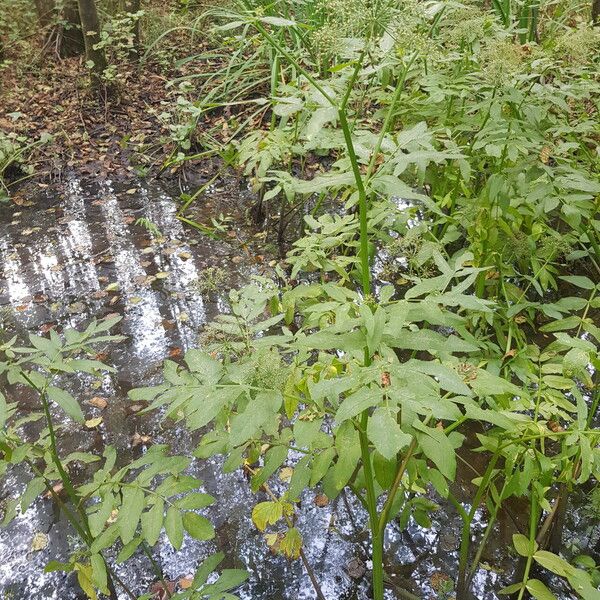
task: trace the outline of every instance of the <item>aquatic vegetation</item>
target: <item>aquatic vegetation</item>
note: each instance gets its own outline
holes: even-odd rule
[[[512,569],[499,575],[496,593],[517,597],[599,599],[597,559],[571,550],[563,543],[564,519],[574,490],[597,489],[600,473],[599,386],[600,233],[598,33],[580,6],[543,7],[537,3],[473,3],[333,0],[279,1],[241,0],[191,17],[188,33],[206,25],[209,45],[186,61],[200,66],[171,82],[179,99],[160,116],[167,125],[169,154],[161,170],[216,156],[239,169],[257,200],[248,212],[277,240],[282,261],[272,261],[273,277],[257,276],[245,287],[230,291],[227,309],[201,332],[200,349],[174,349],[164,364],[162,383],[129,391],[131,401],[200,437],[194,456],[201,461],[223,455],[223,471],[243,470],[257,499],[247,512],[271,552],[301,562],[319,600],[326,598],[307,554],[297,507],[306,496],[323,503],[352,495],[365,514],[373,599],[384,600],[386,587],[402,598],[413,593],[386,573],[390,532],[401,533],[414,522],[427,531],[441,506],[452,507],[463,524],[451,579],[435,582],[441,594],[468,599],[503,510],[518,501],[525,523],[515,523],[511,547],[502,550],[512,560]],[[22,495],[6,506],[7,519],[48,489],[84,542],[68,563],[52,566],[75,572],[86,595],[113,594],[110,565],[102,551],[118,544],[118,562],[155,545],[163,528],[174,549],[181,547],[184,530],[199,540],[213,539],[215,529],[199,511],[216,499],[197,491],[202,483],[185,473],[193,458],[169,455],[163,445],[152,446],[142,457],[122,467],[114,450],[60,457],[50,408],[53,402],[88,429],[77,400],[55,381],[57,374],[84,372],[92,376],[110,369],[92,357],[91,343],[122,341],[106,333],[116,320],[91,324],[86,331],[30,337],[31,349],[5,343],[0,368],[9,381],[33,388],[43,408],[39,440],[20,440],[18,407],[3,400],[2,469],[24,463],[34,476]],[[248,574],[226,569],[216,583],[210,575],[222,557],[217,555],[199,568],[190,590],[173,597],[228,598]],[[133,25],[147,16],[134,14],[104,28],[102,47],[124,62]],[[205,226],[183,215],[221,174],[221,170],[193,194],[183,194],[178,219],[213,239],[233,225],[226,216]],[[210,267],[193,281],[202,292],[218,292],[226,278],[222,269]],[[87,482],[76,486],[65,466],[74,461],[102,463]],[[160,237],[158,225],[143,216],[135,222]],[[155,32],[144,57],[167,35]],[[469,463],[468,451],[486,457],[480,466]],[[68,497],[65,503],[53,487],[59,479]],[[587,508],[588,516],[598,511],[596,491]]]

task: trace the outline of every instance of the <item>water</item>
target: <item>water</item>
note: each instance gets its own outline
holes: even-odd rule
[[[227,309],[226,289],[241,285],[253,274],[269,273],[268,261],[256,245],[257,232],[245,223],[244,213],[248,200],[235,179],[211,189],[208,197],[197,206],[195,216],[208,224],[222,213],[232,215],[232,226],[216,240],[184,227],[176,217],[177,197],[154,182],[89,182],[73,177],[30,198],[0,208],[0,309],[7,335],[17,334],[24,342],[28,332],[45,333],[50,328],[83,327],[89,320],[117,313],[124,317],[117,329],[127,340],[100,349],[104,361],[118,370],[97,385],[89,378],[79,377],[69,383],[88,419],[101,416],[104,422],[97,430],[86,431],[57,413],[56,418],[63,426],[59,443],[62,454],[78,449],[100,454],[108,443],[117,447],[124,461],[138,456],[150,443],[168,443],[175,453],[190,455],[198,440],[177,425],[166,425],[153,416],[139,416],[126,395],[131,388],[160,382],[162,361],[168,356],[177,360],[189,348],[197,345],[199,328]],[[239,593],[244,600],[307,600],[317,597],[300,561],[291,562],[271,554],[249,516],[256,501],[242,472],[223,475],[219,460],[194,460],[190,473],[202,479],[204,490],[217,498],[216,504],[205,512],[216,525],[216,540],[200,543],[186,536],[181,551],[175,552],[163,536],[153,551],[168,580],[176,581],[193,573],[201,559],[220,549],[228,556],[222,567],[248,568],[252,576]],[[0,587],[6,600],[84,598],[72,575],[42,572],[49,559],[64,560],[79,542],[49,499],[38,498],[29,510],[0,533]],[[314,492],[305,492],[297,515],[306,553],[327,600],[363,600],[369,597],[367,518],[355,501],[341,496],[324,507],[316,506]],[[461,522],[454,508],[442,503],[433,516],[433,526],[426,530],[412,522],[406,532],[390,527],[387,542],[387,574],[396,585],[424,598],[452,598],[448,582],[455,574]],[[477,599],[495,599],[512,564],[504,552],[518,526],[519,507],[508,507],[512,514],[502,519],[474,580]],[[137,594],[147,593],[155,579],[147,559],[141,552],[116,569]],[[1,484],[0,498],[14,497],[25,487],[25,473],[16,470]],[[26,411],[39,409],[36,398],[12,387],[6,394]],[[473,472],[465,471],[455,485],[454,494],[467,503]],[[207,290],[205,276],[213,267],[224,269],[218,290]],[[484,471],[484,457],[472,452],[464,456],[473,469]],[[36,534],[47,536],[47,547],[33,552],[31,547]],[[93,396],[106,399],[107,407],[102,410],[88,403]],[[475,530],[485,529],[485,513],[477,515]],[[136,222],[144,218],[154,233]],[[390,589],[388,598],[403,597]]]

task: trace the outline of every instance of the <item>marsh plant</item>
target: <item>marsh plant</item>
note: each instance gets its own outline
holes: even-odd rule
[[[190,457],[171,455],[166,445],[154,445],[138,458],[124,465],[115,447],[107,446],[101,456],[96,453],[76,451],[65,455],[60,448],[59,437],[75,422],[88,431],[98,426],[102,418],[86,419],[78,401],[68,390],[68,377],[84,377],[91,381],[115,370],[95,359],[94,347],[122,341],[122,337],[108,332],[121,318],[115,317],[90,324],[84,331],[66,330],[61,338],[53,329],[49,337],[30,335],[31,347],[18,346],[14,337],[0,345],[0,372],[9,385],[27,388],[37,399],[40,410],[24,414],[0,392],[0,471],[5,477],[12,473],[26,477],[26,486],[12,491],[2,504],[2,526],[6,526],[16,517],[26,512],[43,494],[55,503],[76,534],[71,544],[72,553],[68,562],[49,561],[45,571],[75,572],[82,591],[92,600],[102,594],[115,600],[119,597],[137,598],[127,582],[116,573],[115,566],[128,560],[136,550],[144,552],[157,570],[161,592],[170,596],[171,592],[151,554],[163,531],[172,547],[179,550],[185,533],[201,541],[214,538],[214,528],[208,519],[196,511],[211,505],[215,498],[199,491],[203,482],[185,473],[192,461]],[[177,598],[236,598],[227,591],[240,585],[248,575],[245,571],[225,570],[218,579],[212,574],[224,557],[220,552],[209,557],[200,565],[190,586]],[[73,475],[74,467],[92,466],[89,480],[77,481]],[[44,534],[38,533],[31,544],[34,552],[49,544]],[[24,433],[36,424],[37,438]],[[106,558],[109,550],[117,550],[115,559]],[[146,594],[141,598],[150,599],[153,594]]]
[[[245,470],[257,502],[248,510],[271,551],[303,563],[320,600],[325,597],[304,551],[303,533],[295,518],[300,500],[314,493],[333,499],[351,493],[367,515],[373,599],[383,600],[386,586],[394,587],[384,568],[390,530],[402,531],[413,521],[428,529],[437,502],[452,505],[463,521],[452,585],[459,599],[467,598],[504,506],[517,498],[525,508],[526,527],[513,535],[514,568],[503,576],[500,593],[554,599],[561,585],[585,600],[599,598],[596,559],[571,553],[563,543],[562,526],[573,490],[596,489],[600,478],[599,384],[600,236],[598,29],[590,26],[588,8],[568,3],[494,2],[489,10],[482,3],[329,0],[277,1],[244,0],[208,10],[189,27],[205,26],[212,50],[191,55],[207,69],[173,81],[181,96],[165,119],[172,124],[170,141],[176,163],[219,154],[241,170],[259,199],[263,213],[276,212],[280,248],[289,250],[274,279],[259,278],[229,295],[229,310],[206,328],[202,349],[188,350],[182,364],[165,361],[163,384],[130,391],[130,397],[202,436],[193,456],[201,460],[223,454],[225,471]],[[92,375],[105,367],[80,355],[109,325],[93,324],[85,333],[31,338],[32,348],[3,347],[10,381],[34,388],[42,404],[44,428],[38,442],[22,442],[15,406],[4,406],[3,469],[25,461],[35,482],[9,507],[8,516],[60,479],[70,496],[64,508],[85,546],[66,569],[76,570],[88,595],[108,589],[112,569],[101,552],[118,542],[122,559],[156,542],[162,528],[177,549],[184,529],[201,540],[213,536],[211,523],[195,512],[212,500],[195,490],[200,484],[184,475],[191,457],[172,457],[160,446],[123,468],[111,448],[106,451],[92,481],[75,487],[63,465],[74,457],[59,457],[53,431],[52,402],[80,421],[78,401],[54,383],[55,374],[83,370]],[[224,572],[224,584],[205,582],[219,561],[215,557],[199,569],[191,597],[231,598],[228,591],[247,575]],[[485,459],[479,472],[472,465],[468,499],[459,495],[458,475],[467,439]],[[186,197],[180,219],[206,234],[216,232],[182,215],[200,193]],[[208,117],[219,110],[229,119],[210,130]],[[293,219],[303,222],[303,236],[286,232]],[[488,517],[482,529],[478,516],[484,508]]]
[[[571,490],[598,477],[598,432],[593,426],[599,399],[597,380],[599,331],[594,319],[600,304],[598,289],[598,148],[596,124],[598,33],[584,25],[569,31],[588,49],[586,58],[577,50],[561,51],[565,19],[545,15],[546,38],[538,39],[538,6],[527,5],[515,17],[497,2],[491,12],[470,4],[382,2],[354,7],[353,2],[247,3],[211,14],[224,46],[233,53],[226,70],[215,72],[216,92],[228,89],[228,77],[241,77],[251,103],[260,89],[271,109],[262,129],[246,128],[233,140],[241,167],[265,200],[279,203],[279,221],[292,206],[301,213],[318,198],[336,202],[336,213],[314,210],[305,215],[305,235],[293,243],[278,286],[262,280],[231,296],[231,314],[221,316],[210,328],[222,334],[207,354],[193,351],[182,369],[169,363],[165,385],[134,392],[192,429],[205,431],[195,456],[226,455],[225,469],[248,469],[253,490],[261,494],[251,516],[270,547],[291,559],[302,558],[302,534],[294,520],[297,503],[309,488],[333,498],[349,490],[368,514],[371,544],[373,598],[382,600],[386,581],[383,564],[388,528],[404,528],[411,519],[426,527],[432,507],[427,490],[454,505],[464,522],[456,575],[456,597],[466,598],[502,506],[512,498],[522,498],[528,507],[528,530],[513,537],[518,566],[504,593],[552,599],[549,572],[564,578],[581,598],[599,598],[592,571],[561,556],[560,517]],[[474,433],[488,466],[474,478],[472,496],[466,504],[456,496],[457,457],[468,432]],[[396,255],[405,249],[407,269],[389,285],[372,285],[372,270],[377,254]],[[283,468],[294,471],[284,495],[274,496],[268,483]],[[485,506],[490,516],[483,533],[475,537],[472,528],[478,510]],[[314,175],[305,168],[315,156],[323,162]]]

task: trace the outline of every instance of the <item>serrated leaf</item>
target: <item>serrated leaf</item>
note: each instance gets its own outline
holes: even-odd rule
[[[397,453],[411,442],[412,436],[402,431],[396,417],[397,411],[384,407],[378,407],[368,419],[367,431],[367,435],[369,439],[374,445],[378,452],[385,458],[390,460],[396,457]]]
[[[456,473],[456,460],[455,451],[449,439],[441,429],[433,428],[424,426],[417,420],[413,425],[418,431],[417,436],[418,442],[423,452],[436,466],[441,473],[449,480],[453,481]]]
[[[76,399],[67,391],[54,386],[49,386],[46,392],[49,399],[57,404],[73,419],[78,422],[83,423],[84,421],[84,416],[80,406]]]
[[[381,390],[364,387],[344,399],[340,405],[335,415],[336,422],[341,423],[356,416],[365,410],[378,404],[382,398]]]
[[[141,519],[142,533],[144,538],[150,547],[154,546],[158,540],[163,525],[164,509],[164,503],[163,499],[157,497],[154,505],[146,512],[142,514]]]
[[[117,519],[117,524],[119,528],[121,538],[124,544],[129,543],[133,538],[145,504],[145,495],[143,490],[138,487],[127,487],[122,490],[123,499]]]
[[[299,558],[302,545],[302,538],[297,528],[294,527],[289,529],[281,540],[279,546],[279,548],[283,555],[290,559],[295,559]]]
[[[177,508],[173,506],[170,506],[166,513],[165,524],[165,529],[169,540],[174,549],[179,550],[181,547],[183,540],[183,522],[181,514]]]
[[[194,512],[185,512],[182,520],[184,528],[190,535],[196,539],[204,541],[213,539],[215,535],[214,527],[208,519]]]
[[[260,531],[264,531],[268,525],[276,524],[283,517],[283,506],[280,502],[270,501],[258,503],[253,509],[252,514],[252,520],[256,526]]]

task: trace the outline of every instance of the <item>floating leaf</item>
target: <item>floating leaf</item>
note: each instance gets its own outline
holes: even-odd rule
[[[37,532],[34,536],[31,543],[31,551],[35,552],[43,550],[49,545],[49,538],[46,534],[41,532]]]
[[[85,421],[85,427],[89,429],[93,429],[97,427],[103,422],[103,418],[101,417],[97,417]]]

